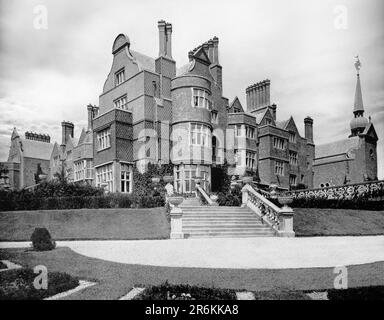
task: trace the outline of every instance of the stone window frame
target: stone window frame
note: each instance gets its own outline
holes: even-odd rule
[[[111,129],[109,126],[108,128],[98,131],[96,135],[97,137],[97,151],[101,151],[107,149],[111,147]]]
[[[107,191],[112,192],[113,192],[114,180],[114,167],[112,162],[96,167],[96,186],[99,187],[104,183],[108,184],[107,185]]]
[[[212,110],[212,102],[209,98],[210,95],[208,91],[200,88],[194,87],[192,88],[191,89],[192,95],[192,99],[191,103],[193,108],[203,108],[208,110]]]
[[[125,77],[125,69],[124,67],[115,72],[114,78],[115,84],[115,86],[117,86],[124,82],[126,80]]]
[[[189,124],[189,143],[191,146],[195,146],[210,147],[210,133],[209,135],[210,130],[209,126],[206,125],[201,123],[196,122],[192,122],[190,123]],[[202,143],[204,139],[205,143]],[[205,137],[205,139],[202,138]],[[197,141],[199,140],[200,142]]]
[[[121,186],[120,192],[125,193],[132,193],[133,189],[133,168],[131,164],[123,162],[121,162],[120,165],[120,188]]]
[[[290,165],[294,165],[297,166],[298,164],[298,153],[295,151],[289,150],[289,161]]]
[[[275,160],[275,174],[279,176],[284,176],[284,161],[279,160]]]
[[[256,152],[250,151],[246,151],[246,167],[250,169],[251,169],[255,168],[256,160]]]
[[[120,109],[123,110],[130,111],[128,107],[127,96],[127,94],[125,94],[121,96],[113,101],[115,110],[116,109]]]
[[[277,137],[273,137],[273,147],[277,149],[284,150],[285,150],[285,140],[283,138]]]
[[[290,175],[289,176],[289,184],[290,186],[294,186],[297,185],[297,176],[292,174]]]

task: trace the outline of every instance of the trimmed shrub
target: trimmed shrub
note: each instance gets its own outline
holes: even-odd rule
[[[365,210],[380,211],[384,210],[384,200],[367,200],[358,198],[354,199],[328,199],[316,198],[300,198],[294,199],[290,206],[294,208],[310,208],[347,209]]]
[[[33,284],[36,277],[36,275],[32,269],[27,268],[15,269],[0,273],[0,300],[41,300],[59,293],[73,289],[79,285],[79,280],[65,273],[51,272],[48,273],[48,286],[47,290],[39,290],[35,289]]]
[[[329,300],[384,300],[384,286],[374,286],[370,287],[359,287],[344,289],[331,289],[327,291]]]
[[[56,247],[56,243],[55,242],[51,237],[51,236],[49,232],[46,228],[35,228],[35,229],[31,236],[31,239],[33,247],[36,251],[45,251],[52,250]]]

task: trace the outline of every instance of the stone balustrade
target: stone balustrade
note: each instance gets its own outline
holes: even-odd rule
[[[337,199],[352,199],[357,197],[366,198],[384,198],[384,180],[380,180],[378,181],[374,181],[355,184],[350,184],[339,186],[335,186],[320,188],[302,190],[290,191],[284,193],[298,199],[305,198]]]
[[[293,209],[287,206],[280,208],[278,207],[259,193],[251,186],[248,184],[242,188],[242,202],[243,206],[247,206],[249,208],[262,219],[262,222],[267,224],[273,229],[274,229],[277,235],[283,237],[294,237],[295,235],[293,228]]]

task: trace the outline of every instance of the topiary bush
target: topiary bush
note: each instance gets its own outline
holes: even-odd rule
[[[49,232],[46,228],[35,228],[34,232],[32,233],[31,238],[33,248],[37,251],[45,251],[52,250],[56,247],[56,243],[55,242],[52,238]]]

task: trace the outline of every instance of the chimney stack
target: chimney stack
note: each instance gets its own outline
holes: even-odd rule
[[[307,143],[309,143],[313,144],[313,120],[311,117],[307,116],[304,120],[305,130],[305,138],[307,139]]]
[[[62,127],[62,145],[66,145],[69,139],[69,137],[70,135],[73,139],[74,133],[74,125],[72,122],[64,121],[61,123]]]
[[[87,131],[92,131],[93,129],[93,119],[97,116],[97,112],[98,108],[97,107],[92,105],[93,104],[89,104],[87,107],[88,115],[88,127]]]
[[[213,61],[210,62],[215,65],[215,64],[219,65],[219,60],[218,47],[219,41],[218,37],[215,36],[212,40],[213,42]]]
[[[276,114],[277,108],[276,104],[272,104],[271,107],[273,118],[275,122],[276,120]]]
[[[160,20],[159,22],[158,20],[159,38],[159,56],[165,56],[166,54],[166,23],[164,20]]]
[[[246,91],[247,99],[247,106],[248,110],[252,111],[262,107],[265,107],[270,105],[270,80],[267,79],[265,80],[257,83],[248,87]]]
[[[168,23],[167,22],[165,28],[166,34],[165,38],[166,42],[166,56],[171,59],[172,59],[172,24]]]
[[[211,38],[208,42],[208,54],[209,60],[211,61],[211,65],[213,62],[213,57],[214,47],[214,43],[212,39]]]
[[[25,139],[30,140],[38,141],[43,142],[50,143],[50,136],[46,134],[40,134],[27,131],[26,133],[25,131]]]

